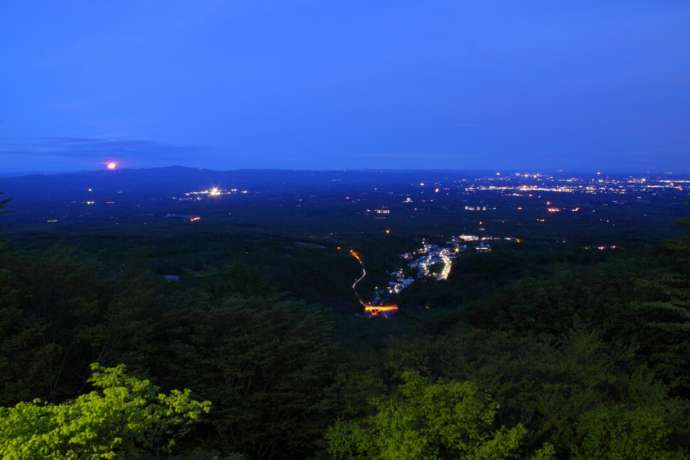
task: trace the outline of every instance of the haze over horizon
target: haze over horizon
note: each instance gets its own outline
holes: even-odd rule
[[[571,6],[540,0],[508,4],[504,2],[404,1],[322,3],[313,0],[224,2],[219,0],[94,3],[86,0],[52,2],[8,0],[0,6],[0,57],[3,63],[0,85],[6,89],[0,109],[0,174],[102,169],[105,162],[116,159],[126,169],[178,165],[223,170],[246,168],[333,170],[338,169],[585,170],[690,172],[690,3],[683,1],[584,1]]]
[[[200,172],[226,174],[250,172],[251,173],[275,173],[296,174],[303,173],[326,174],[354,174],[361,173],[386,175],[391,176],[418,173],[422,175],[429,173],[470,176],[478,178],[482,177],[524,175],[538,174],[544,176],[567,177],[626,177],[641,176],[664,177],[682,179],[690,178],[690,172],[686,170],[634,170],[621,168],[599,169],[554,169],[518,168],[514,169],[464,168],[363,168],[356,169],[342,168],[325,168],[319,169],[305,168],[220,168],[176,165],[133,168],[117,167],[117,173],[160,173],[161,177],[172,173],[177,174],[187,171],[191,173]],[[12,171],[0,171],[0,179],[18,179],[31,177],[74,176],[100,174],[113,174],[106,168],[99,164],[89,169],[60,170]]]

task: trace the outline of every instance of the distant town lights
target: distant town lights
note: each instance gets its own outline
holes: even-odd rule
[[[113,171],[117,169],[119,165],[116,161],[108,161],[105,166],[107,170]]]

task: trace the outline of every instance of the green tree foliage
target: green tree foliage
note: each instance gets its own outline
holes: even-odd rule
[[[0,256],[0,404],[8,405],[38,397],[51,401],[62,401],[80,393],[90,362],[124,363],[138,375],[151,375],[165,388],[192,387],[216,405],[217,411],[196,433],[196,440],[189,447],[204,444],[224,454],[240,451],[262,458],[281,453],[299,458],[309,454],[331,420],[329,409],[323,402],[325,390],[331,385],[334,373],[332,325],[320,308],[253,290],[251,298],[239,295],[232,289],[250,278],[237,268],[225,273],[230,278],[222,289],[206,289],[206,285],[187,289],[165,283],[147,273],[144,262],[128,263],[116,270],[69,250],[53,249],[41,253],[40,258],[28,253],[11,253]]]
[[[83,334],[89,326],[98,322],[108,302],[104,281],[99,278],[100,269],[86,260],[77,258],[73,252],[65,250],[54,250],[43,254],[41,258],[18,254],[3,254],[0,258],[0,404],[7,405],[37,397],[52,400],[76,394],[86,376],[88,364],[97,357],[91,355],[89,345],[83,339]]]
[[[655,378],[655,374],[637,361],[635,350],[618,344],[614,346],[606,342],[597,330],[580,325],[562,337],[516,335],[504,331],[460,330],[444,337],[421,338],[394,344],[388,354],[388,365],[393,373],[403,369],[418,369],[428,375],[456,380],[472,380],[503,403],[497,413],[497,422],[509,426],[522,422],[528,430],[522,445],[532,450],[548,440],[561,456],[566,456],[579,439],[578,429],[582,414],[611,404],[653,405],[675,409],[668,413],[680,413],[684,406],[687,415],[687,404],[669,398],[666,387]],[[668,423],[673,428],[666,439],[685,436],[688,427],[679,422],[684,418],[678,416]]]
[[[95,363],[91,367],[93,374],[89,380],[96,390],[60,404],[51,404],[38,400],[28,403],[22,402],[11,408],[0,408],[0,453],[4,459],[78,459],[153,458],[171,449],[175,444],[175,440],[185,433],[189,425],[196,422],[210,410],[211,403],[207,401],[202,402],[192,399],[190,390],[173,390],[168,394],[161,393],[150,381],[128,376],[123,365],[107,369]]]
[[[358,268],[342,253],[326,275],[318,271],[333,260],[324,249],[277,237],[227,238],[209,235],[168,239],[96,236],[87,245],[80,234],[76,250],[35,248],[50,245],[53,237],[13,237],[12,249],[0,251],[0,405],[9,406],[38,397],[45,401],[3,410],[17,420],[3,426],[26,438],[35,424],[41,439],[63,441],[56,414],[76,414],[74,419],[61,418],[67,434],[79,440],[77,429],[83,425],[104,440],[117,429],[108,423],[97,429],[88,425],[107,418],[81,419],[77,410],[91,362],[124,363],[134,375],[148,376],[173,397],[172,388],[195,388],[194,398],[211,401],[215,410],[197,423],[177,425],[136,440],[139,449],[151,438],[161,450],[174,438],[180,459],[241,458],[309,458],[330,452],[334,458],[580,458],[678,458],[690,450],[690,238],[679,239],[655,249],[612,255],[554,257],[544,252],[501,254],[467,256],[445,284],[431,283],[412,288],[400,316],[390,321],[365,320],[334,304],[335,313],[279,293],[279,285],[301,298],[324,300],[350,298],[349,282]],[[136,397],[145,406],[127,405],[135,422],[148,414],[148,399]],[[182,274],[180,283],[166,283],[153,272]],[[169,248],[189,239],[192,243],[179,254]],[[107,387],[93,393],[105,400],[113,394]],[[17,250],[20,240],[33,249]],[[385,263],[371,270],[388,271]]]
[[[670,446],[669,437],[673,431],[668,419],[673,416],[664,405],[649,405],[635,408],[629,408],[624,406],[604,407],[583,414],[577,428],[582,441],[574,449],[573,459],[580,460],[590,459],[613,460],[621,459],[640,460],[665,460],[690,458],[688,454],[677,447]]]
[[[456,382],[432,383],[413,371],[404,372],[399,396],[374,401],[375,413],[363,419],[346,422],[337,422],[326,435],[329,453],[333,459],[388,459],[392,460],[457,458],[476,459],[499,459],[508,458],[517,451],[526,431],[522,424],[511,428],[497,428],[494,423],[498,405],[485,395],[472,382]]]
[[[339,366],[333,382],[325,391],[325,403],[331,412],[343,418],[353,418],[367,415],[367,404],[370,399],[384,395],[387,389],[381,373],[376,364],[362,363],[362,355],[342,356],[344,363]]]
[[[482,329],[500,329],[515,333],[532,335],[563,336],[578,323],[598,329],[606,342],[616,344],[616,348],[634,345],[638,361],[646,364],[669,386],[674,394],[690,396],[690,379],[686,371],[690,363],[690,237],[672,241],[660,248],[636,255],[621,255],[591,267],[565,267],[548,277],[528,277],[496,291],[467,308],[466,321]]]
[[[145,272],[116,272],[88,257],[65,248],[56,248],[41,252],[40,257],[30,253],[11,252],[0,255],[0,404],[8,405],[38,397],[55,402],[79,393],[88,374],[88,365],[95,361],[112,363],[124,362],[139,374],[147,372],[146,366],[154,352],[149,339],[160,312],[167,305],[160,281],[154,280]]]
[[[197,309],[172,311],[163,318],[152,340],[160,346],[153,356],[152,371],[166,386],[192,386],[200,396],[213,402],[215,409],[197,433],[206,446],[212,446],[226,452],[245,452],[253,458],[304,458],[313,448],[331,419],[323,404],[325,391],[332,382],[334,372],[332,326],[320,309],[298,302],[277,298],[254,298],[230,297],[218,306]]]

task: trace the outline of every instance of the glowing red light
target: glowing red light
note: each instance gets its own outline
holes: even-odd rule
[[[400,307],[390,304],[392,305],[364,305],[365,313],[370,316],[374,317],[379,316],[383,316],[385,317],[398,311]]]
[[[114,161],[111,161],[106,163],[106,168],[111,171],[116,170],[118,167],[118,163]]]

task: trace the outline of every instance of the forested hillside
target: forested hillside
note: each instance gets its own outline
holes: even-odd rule
[[[61,243],[51,248],[29,248],[6,241],[0,253],[0,406],[0,452],[3,458],[51,458],[442,459],[563,458],[632,459],[689,458],[690,446],[690,236],[657,246],[594,260],[536,259],[497,282],[473,273],[478,292],[453,288],[468,280],[452,277],[430,311],[416,305],[422,290],[408,298],[411,314],[388,320],[346,316],[329,305],[302,300],[251,265],[235,264],[215,276],[197,277],[193,283],[170,283],[154,272],[155,263],[144,254],[123,258],[95,257]]]

